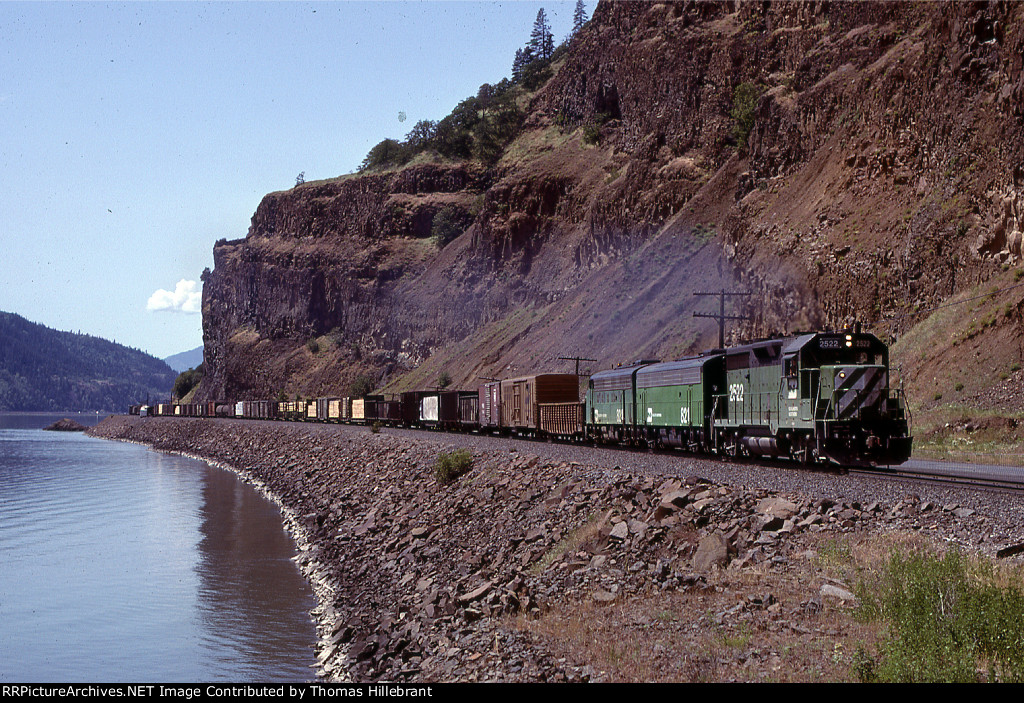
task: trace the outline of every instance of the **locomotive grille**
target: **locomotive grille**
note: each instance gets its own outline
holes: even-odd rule
[[[848,419],[854,416],[858,410],[876,407],[879,403],[886,386],[886,376],[884,368],[871,366],[869,367],[843,367],[836,376],[835,404],[837,419]]]

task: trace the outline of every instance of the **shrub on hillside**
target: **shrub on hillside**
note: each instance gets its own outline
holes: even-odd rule
[[[442,249],[461,234],[464,230],[463,222],[464,218],[461,214],[461,210],[450,206],[443,208],[437,212],[432,221],[431,230],[432,240]]]
[[[756,109],[761,96],[761,87],[749,82],[745,82],[738,85],[734,91],[733,107],[730,114],[734,121],[732,133],[737,143],[737,147],[741,150],[745,149],[754,123]]]
[[[435,464],[435,477],[438,483],[443,486],[450,485],[460,476],[466,473],[472,468],[473,460],[472,454],[467,449],[460,449],[449,452],[441,452]]]
[[[891,555],[880,578],[861,585],[859,614],[864,620],[885,622],[887,631],[875,658],[865,650],[856,657],[855,667],[861,680],[891,682],[975,682],[981,680],[1009,682],[1024,682],[1024,593],[1019,584],[1019,574],[999,574],[987,562],[971,560],[955,550],[940,558],[929,554]]]
[[[360,374],[352,383],[350,392],[353,397],[362,397],[371,393],[376,385],[374,378],[366,374]]]

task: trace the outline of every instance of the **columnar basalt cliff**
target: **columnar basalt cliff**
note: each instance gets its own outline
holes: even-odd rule
[[[749,321],[733,331],[735,338],[863,321],[884,337],[897,337],[902,374],[928,398],[967,362],[997,370],[960,383],[965,399],[982,394],[1022,357],[1020,270],[1024,221],[1024,6],[1016,3],[618,3],[601,3],[544,88],[520,98],[527,111],[524,127],[496,164],[415,162],[403,169],[309,184],[265,197],[244,240],[217,243],[214,269],[204,281],[205,397],[344,392],[360,373],[389,388],[430,385],[446,370],[457,385],[473,385],[478,377],[558,369],[557,356],[577,354],[598,359],[596,367],[641,356],[674,357],[715,342],[715,326],[691,316],[710,302],[692,293],[726,286],[750,289]],[[434,217],[444,209],[463,225],[464,234],[442,249],[430,238]],[[926,313],[940,304],[991,293],[944,323]],[[737,98],[754,95],[750,111]]]

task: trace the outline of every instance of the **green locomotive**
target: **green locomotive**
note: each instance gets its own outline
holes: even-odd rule
[[[906,406],[901,391],[889,387],[888,347],[873,335],[853,331],[819,333],[760,341],[731,348],[714,350],[695,357],[664,363],[644,361],[592,375],[585,402],[586,435],[591,439],[658,446],[677,446],[691,450],[735,456],[746,455],[788,456],[805,463],[830,460],[845,465],[897,465],[909,459],[912,441]]]

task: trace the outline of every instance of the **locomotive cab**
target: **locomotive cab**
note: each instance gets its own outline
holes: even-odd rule
[[[902,392],[889,386],[888,349],[874,335],[858,333],[827,333],[815,335],[806,341],[794,359],[799,370],[798,386],[800,398],[799,418],[813,421],[815,451],[818,456],[846,464],[897,464],[908,460],[912,441],[906,407]]]

